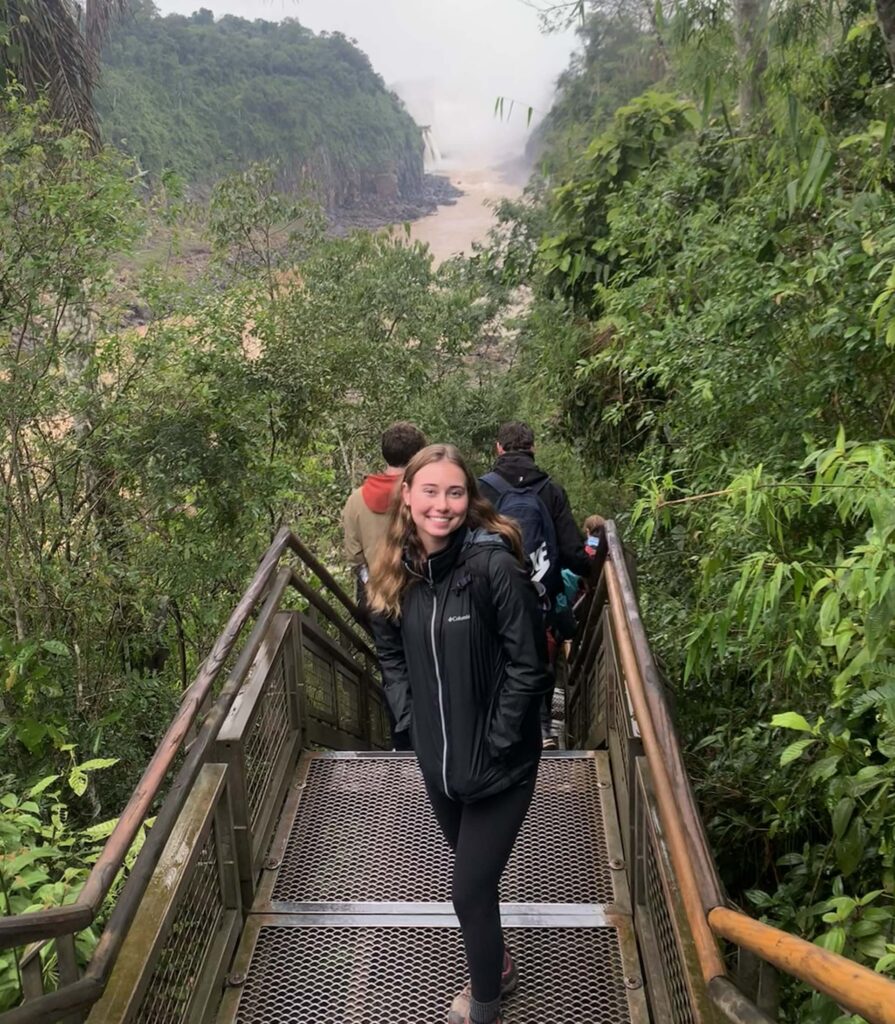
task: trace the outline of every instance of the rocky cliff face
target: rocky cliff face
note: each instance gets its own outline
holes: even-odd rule
[[[332,214],[369,203],[396,202],[417,202],[424,198],[426,192],[422,140],[417,148],[408,146],[394,159],[367,166],[360,166],[333,159],[325,149],[319,149],[314,156],[298,165],[291,173],[284,173],[283,184],[287,187],[305,186],[311,188],[327,211]]]
[[[354,227],[374,227],[384,224],[413,219],[431,213],[440,205],[453,203],[462,193],[451,184],[449,179],[424,172],[422,138],[418,147],[406,146],[397,159],[366,167],[347,166],[331,158],[325,150],[319,150],[313,157],[284,174],[282,183],[285,188],[310,188],[326,211],[335,228],[339,230]]]
[[[241,169],[253,161],[271,161],[279,167],[281,183],[288,188],[312,183],[321,202],[331,213],[368,204],[422,203],[426,195],[422,134],[397,95],[389,91],[363,52],[339,33],[317,35],[291,19],[277,24],[226,17],[217,21],[206,11],[188,18],[178,15],[160,16],[153,6],[136,0],[135,15],[116,26],[103,57],[103,86],[97,97],[105,139],[133,155],[150,180],[173,170],[191,187],[207,188],[222,176]]]

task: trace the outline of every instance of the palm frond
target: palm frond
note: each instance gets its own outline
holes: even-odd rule
[[[30,98],[47,95],[51,115],[67,129],[84,131],[95,143],[99,144],[99,128],[93,105],[93,94],[99,75],[99,55],[114,17],[125,10],[127,0],[87,0],[85,12],[75,0],[0,0],[0,26],[6,29],[0,33],[0,74],[21,84]]]
[[[88,51],[94,61],[98,61],[103,47],[107,41],[110,29],[116,17],[122,16],[127,8],[127,0],[86,0],[85,35]]]

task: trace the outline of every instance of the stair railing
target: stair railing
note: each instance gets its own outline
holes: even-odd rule
[[[356,604],[302,542],[285,527],[277,533],[248,586],[189,688],[76,900],[64,906],[0,918],[0,949],[27,946],[21,959],[24,1003],[0,1015],[0,1024],[44,1024],[80,1021],[101,996],[151,884],[158,884],[157,864],[174,836],[189,853],[182,864],[175,857],[164,893],[155,892],[155,916],[131,956],[153,958],[162,968],[205,927],[213,971],[198,963],[195,970],[205,977],[203,996],[210,1006],[257,876],[291,763],[303,745],[316,744],[370,749],[383,746],[387,738],[386,718],[373,649],[357,625],[363,621]],[[180,763],[82,976],[74,957],[74,937],[96,920],[147,817],[161,797],[166,777]],[[40,953],[53,943],[60,967],[57,990],[44,993]],[[169,1006],[147,1018],[173,1024],[182,1008],[195,1005],[195,985],[189,984],[176,1009]],[[215,697],[215,688],[252,616],[255,621]],[[308,606],[304,613],[279,610],[290,589]],[[122,1020],[134,1016],[133,992],[120,996]],[[194,913],[188,904],[198,884],[205,905]],[[151,976],[137,963],[145,995]],[[297,558],[289,564],[280,564],[290,551]]]
[[[636,927],[654,1019],[682,1024],[719,1019],[744,1024],[771,1021],[766,1011],[747,998],[729,975],[717,939],[732,943],[742,958],[756,958],[824,993],[844,1008],[875,1024],[895,1024],[895,982],[847,959],[783,931],[761,923],[729,905],[725,898],[686,771],[664,686],[650,650],[620,538],[613,522],[607,523],[608,559],[577,644],[569,673],[567,716],[570,744],[578,746],[605,745],[609,750],[624,845],[632,880]]]

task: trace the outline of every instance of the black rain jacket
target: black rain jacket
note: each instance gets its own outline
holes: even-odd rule
[[[492,469],[515,487],[530,487],[544,480],[548,481],[538,493],[549,512],[555,527],[561,568],[568,569],[589,580],[593,572],[593,564],[584,550],[584,538],[576,523],[565,489],[537,466],[531,452],[509,451],[498,457]],[[479,484],[484,497],[496,505],[499,497],[496,491],[481,480]]]
[[[422,572],[407,566],[416,579],[404,592],[399,621],[376,615],[371,618],[387,698],[396,719],[396,731],[410,729],[420,767],[429,785],[461,802],[474,802],[523,781],[537,766],[541,749],[539,705],[549,686],[543,618],[533,584],[499,535],[463,527],[452,535],[448,547],[429,558]]]

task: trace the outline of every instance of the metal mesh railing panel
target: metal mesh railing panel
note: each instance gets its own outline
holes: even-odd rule
[[[445,1019],[452,996],[466,983],[466,964],[459,930],[446,928],[339,928],[266,926],[260,930],[236,1019],[239,1024],[429,1024]],[[506,929],[507,941],[519,965],[520,983],[517,992],[506,1000],[502,1013],[503,1024],[536,1024],[561,1020],[565,1024],[627,1024],[630,1020],[617,935],[613,929],[513,929]]]
[[[450,902],[450,855],[430,809],[415,759],[406,757],[312,760],[306,785],[273,889],[272,900],[290,902],[356,902],[377,901]],[[612,903],[613,889],[595,763],[591,757],[542,759],[534,799],[501,884],[501,899],[516,903]],[[545,854],[545,837],[549,837],[549,854]]]
[[[358,677],[348,672],[340,666],[336,666],[336,672],[338,695],[339,729],[359,735],[361,731],[360,708],[360,681]]]
[[[224,901],[220,883],[216,852],[215,831],[212,827],[196,862],[192,877],[182,897],[173,923],[159,957],[136,1020],[137,1024],[179,1024],[186,1020],[192,995],[211,946],[219,930],[224,914]]]
[[[375,747],[384,747],[387,741],[387,734],[386,715],[384,705],[371,691],[368,696],[368,719],[371,745]]]
[[[304,688],[307,700],[312,712],[331,721],[336,721],[336,708],[332,661],[307,644],[303,644],[303,648]]]
[[[645,852],[646,896],[647,908],[662,958],[663,972],[672,1009],[673,1024],[695,1024],[688,987],[677,941],[660,878],[654,845],[654,837],[650,836]]]
[[[254,830],[263,806],[263,799],[270,784],[282,750],[290,734],[291,724],[283,652],[277,657],[258,705],[245,742],[246,784],[248,804],[251,824]]]
[[[566,715],[566,690],[560,686],[557,686],[554,691],[552,699],[551,712],[552,719],[555,721],[564,722]]]
[[[609,712],[610,736],[619,750],[619,756],[613,759],[613,773],[618,772],[620,777],[616,779],[616,785],[626,796],[630,791],[631,781],[629,774],[628,753],[627,755],[628,740],[633,734],[628,713],[626,697],[623,684],[616,671],[614,660],[610,660],[610,677],[611,681],[608,697],[610,704]]]

